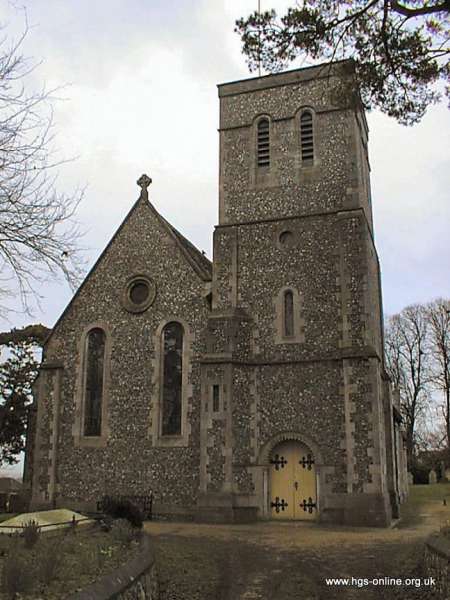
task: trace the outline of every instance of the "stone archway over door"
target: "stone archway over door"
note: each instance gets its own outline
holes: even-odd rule
[[[314,456],[307,446],[295,440],[288,440],[280,443],[273,449],[270,458],[270,497],[271,517],[276,519],[314,520],[317,515],[316,473]]]

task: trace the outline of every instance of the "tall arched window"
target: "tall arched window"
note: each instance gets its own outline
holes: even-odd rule
[[[85,364],[84,405],[84,436],[101,436],[102,422],[102,409],[104,389],[104,375],[105,349],[106,335],[102,328],[94,328],[89,331],[86,340]]]
[[[183,363],[183,337],[184,333],[182,325],[177,322],[170,322],[164,326],[162,333],[163,365],[162,371],[163,381],[162,389],[161,432],[162,435],[181,435],[182,431],[182,385]]]
[[[283,328],[284,330],[284,336],[288,337],[292,337],[294,334],[294,300],[293,293],[290,289],[284,292]]]
[[[300,134],[301,152],[302,164],[311,165],[314,163],[314,142],[313,119],[312,111],[306,110],[301,113],[300,120]]]
[[[270,126],[268,118],[263,118],[258,122],[257,129],[257,163],[258,167],[270,167]]]

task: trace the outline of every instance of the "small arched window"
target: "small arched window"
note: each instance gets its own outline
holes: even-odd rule
[[[258,167],[270,167],[270,126],[268,118],[263,118],[258,122],[257,129],[257,163]]]
[[[85,366],[84,405],[84,436],[101,436],[104,387],[104,375],[105,349],[106,335],[102,328],[94,328],[89,331],[86,339]]]
[[[302,164],[311,165],[314,163],[314,142],[313,119],[312,111],[306,110],[301,113],[300,120],[300,134],[301,152]]]
[[[289,337],[294,336],[294,300],[293,293],[290,289],[284,292],[283,320],[283,330],[284,336]]]
[[[183,364],[183,341],[184,333],[182,325],[177,322],[171,322],[166,324],[162,332],[163,366],[162,371],[163,383],[162,388],[161,435],[181,435],[182,413],[182,386]]]

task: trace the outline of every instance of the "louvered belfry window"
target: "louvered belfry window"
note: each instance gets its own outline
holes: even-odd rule
[[[263,118],[258,122],[257,131],[257,163],[258,167],[270,167],[270,132],[269,119]]]
[[[314,161],[314,149],[313,126],[313,119],[311,111],[305,111],[301,113],[300,122],[300,130],[301,152],[302,162],[303,164],[312,165]]]

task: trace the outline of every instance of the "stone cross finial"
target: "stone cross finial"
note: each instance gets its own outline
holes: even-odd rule
[[[152,183],[152,179],[148,176],[144,174],[137,180],[137,184],[141,187],[141,197],[148,199],[148,188],[151,183]]]

